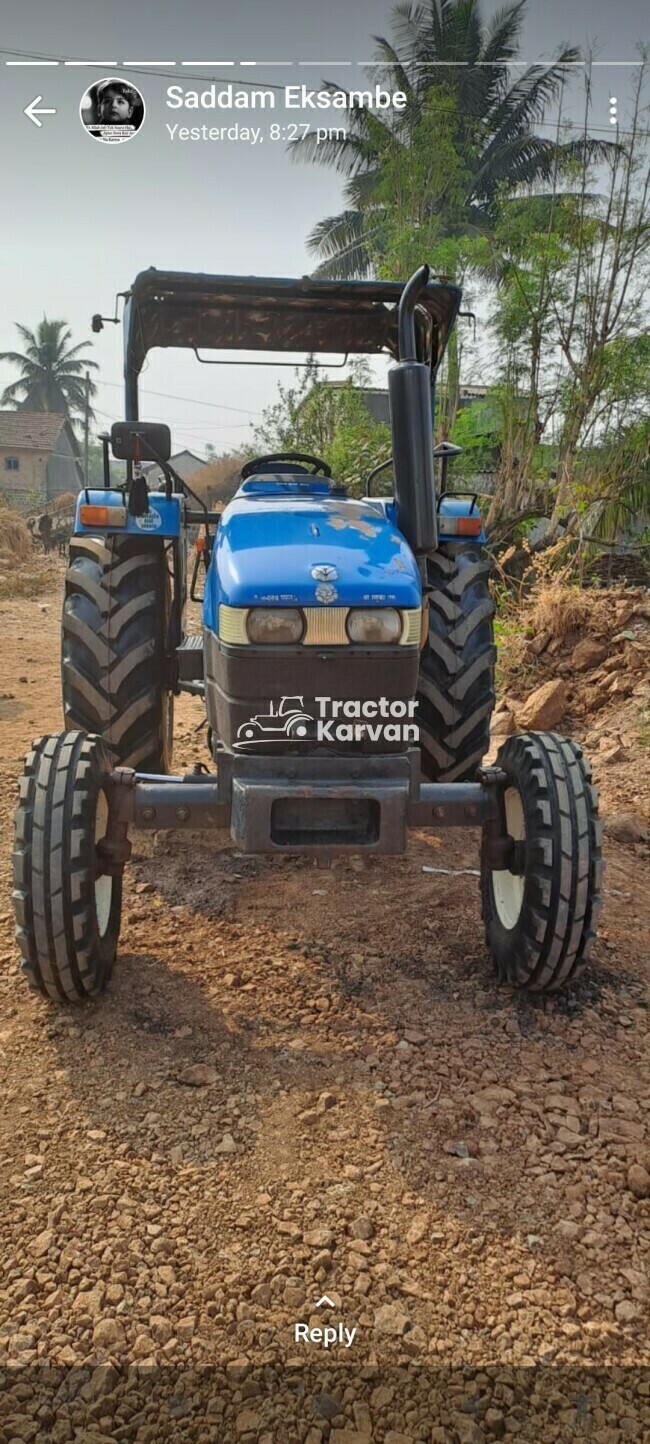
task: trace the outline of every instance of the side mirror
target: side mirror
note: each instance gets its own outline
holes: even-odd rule
[[[447,474],[450,461],[454,458],[462,454],[464,449],[448,441],[443,441],[433,448],[433,456],[440,461],[440,484],[439,491],[441,496],[445,494],[447,490]]]
[[[461,447],[447,441],[443,441],[434,447],[433,454],[435,458],[442,459],[450,459],[463,453],[464,448]]]
[[[167,462],[171,455],[171,434],[167,425],[135,421],[121,421],[113,424],[111,431],[111,446],[114,456],[118,459],[128,461],[142,461]]]

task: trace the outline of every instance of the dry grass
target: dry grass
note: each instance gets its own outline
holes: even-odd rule
[[[63,513],[74,512],[76,508],[77,498],[77,494],[70,492],[59,495],[51,504],[50,502],[46,509],[51,515],[55,516]]]
[[[52,553],[46,555],[35,550],[30,553],[29,559],[16,566],[15,558],[9,558],[0,552],[0,601],[13,601],[17,598],[35,598],[57,589],[62,589],[65,566],[64,560]]]
[[[189,484],[194,492],[209,505],[228,501],[237,489],[240,482],[240,472],[246,458],[243,456],[229,455],[220,457],[189,478]]]
[[[25,561],[33,554],[33,545],[30,532],[23,518],[7,506],[0,506],[0,565],[6,567],[17,561]]]
[[[611,622],[611,600],[604,595],[600,596],[592,590],[584,590],[558,582],[542,584],[533,594],[529,604],[525,607],[523,617],[530,635],[535,636],[547,631],[554,638],[563,639],[576,630],[585,629],[592,632],[599,632],[607,629]]]
[[[7,505],[0,505],[0,599],[13,599],[17,597],[37,596],[57,585],[61,569],[61,560],[45,554],[35,548],[30,531],[23,517]]]
[[[541,661],[530,647],[531,639],[547,633],[549,639],[577,639],[577,634],[603,634],[611,631],[615,594],[585,590],[557,581],[548,581],[544,577],[522,602],[520,598],[505,590],[499,593],[495,631],[498,650],[498,691],[526,691],[538,684]]]

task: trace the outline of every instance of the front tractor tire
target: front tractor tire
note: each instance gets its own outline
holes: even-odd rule
[[[603,867],[597,793],[591,782],[591,769],[579,745],[554,734],[526,733],[507,738],[499,752],[495,766],[507,775],[503,799],[507,834],[513,840],[512,869],[491,867],[489,825],[484,826],[481,862],[482,907],[487,941],[500,982],[538,992],[553,992],[575,980],[581,973],[596,932]]]
[[[165,674],[170,606],[170,581],[164,546],[159,540],[137,536],[105,537],[75,536],[70,547],[62,622],[62,673],[65,726],[102,736],[119,764],[154,774],[167,774],[171,767],[173,739],[173,695]]]
[[[417,693],[422,773],[432,781],[457,782],[475,779],[476,771],[489,748],[491,715],[495,704],[494,675],[496,656],[493,633],[494,606],[489,589],[490,562],[484,548],[475,542],[445,542],[426,559],[429,612],[428,638],[421,656]]]
[[[121,915],[122,877],[104,872],[99,844],[105,836],[108,816],[107,781],[113,764],[101,738],[68,731],[36,741],[26,759],[16,812],[13,858],[13,900],[22,971],[29,985],[55,1002],[75,1002],[100,995],[110,978],[116,953]]]

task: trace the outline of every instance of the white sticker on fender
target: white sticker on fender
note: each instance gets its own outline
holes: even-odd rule
[[[144,531],[156,531],[162,527],[162,517],[158,510],[150,506],[147,512],[142,515],[135,518],[136,527]]]

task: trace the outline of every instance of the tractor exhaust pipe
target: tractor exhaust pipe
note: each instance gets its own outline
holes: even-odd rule
[[[395,497],[398,527],[417,557],[435,549],[437,542],[437,527],[433,448],[433,428],[431,374],[429,366],[417,360],[415,309],[418,299],[428,284],[430,272],[428,265],[423,265],[413,275],[403,289],[398,311],[398,362],[391,367],[388,378]]]

